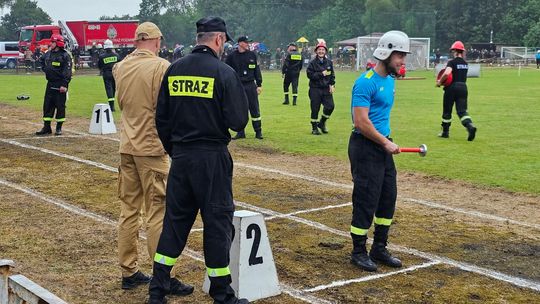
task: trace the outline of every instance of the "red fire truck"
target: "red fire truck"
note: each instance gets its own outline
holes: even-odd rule
[[[37,47],[44,51],[50,43],[50,37],[54,34],[60,34],[65,37],[67,48],[73,51],[77,49],[82,54],[86,53],[93,47],[99,44],[103,45],[104,41],[108,39],[112,41],[115,48],[130,48],[134,47],[134,38],[136,29],[138,25],[138,20],[102,20],[98,21],[58,21],[58,25],[34,25],[22,27],[20,32],[19,41],[19,49],[22,51],[28,47],[33,53]]]

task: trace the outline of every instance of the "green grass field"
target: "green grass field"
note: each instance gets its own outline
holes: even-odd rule
[[[473,142],[466,142],[467,131],[461,126],[454,109],[454,119],[449,139],[441,139],[436,136],[439,131],[442,106],[442,90],[434,87],[433,71],[409,72],[408,77],[425,77],[425,80],[406,80],[397,82],[395,104],[392,114],[392,136],[395,142],[402,147],[415,147],[425,142],[429,148],[428,156],[424,158],[409,153],[395,156],[399,171],[415,171],[446,178],[466,181],[481,185],[500,187],[512,191],[540,194],[540,158],[537,153],[540,149],[539,133],[535,121],[540,115],[540,71],[532,68],[522,69],[519,77],[517,69],[505,68],[483,68],[481,78],[469,78],[469,112],[478,128],[477,139]],[[253,140],[253,132],[250,126],[246,129],[248,138],[240,144],[271,147],[289,153],[332,156],[341,159],[347,159],[347,146],[351,127],[350,110],[350,91],[358,73],[336,71],[335,111],[328,123],[330,133],[322,136],[311,136],[309,100],[307,96],[307,79],[304,72],[300,81],[299,106],[282,106],[283,95],[281,74],[273,72],[264,72],[263,93],[260,98],[264,141]],[[0,102],[28,107],[41,111],[45,82],[43,74],[37,72],[32,75],[1,75]],[[66,124],[69,129],[69,116],[90,117],[93,105],[106,100],[102,79],[96,75],[75,75],[70,87]],[[32,98],[27,101],[16,101],[17,94],[28,94]],[[116,120],[120,119],[118,111],[115,115]]]

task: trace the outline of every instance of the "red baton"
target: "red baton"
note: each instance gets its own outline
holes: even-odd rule
[[[426,156],[427,152],[427,147],[424,143],[417,148],[400,148],[400,152],[408,152],[419,153],[419,155],[423,157]]]

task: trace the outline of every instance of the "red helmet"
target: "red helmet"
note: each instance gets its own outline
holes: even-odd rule
[[[450,49],[451,50],[456,50],[465,51],[465,49],[464,44],[460,41],[455,41],[452,45]]]
[[[453,80],[452,75],[452,73],[451,73],[447,75],[447,78],[446,78],[444,83],[441,84],[445,87],[450,86]],[[443,69],[438,73],[437,78],[437,82],[441,78],[444,73],[446,69]]]
[[[319,47],[324,47],[327,52],[328,52],[328,49],[325,43],[323,42],[319,42],[316,47],[315,49],[315,53]]]
[[[54,42],[55,42],[58,47],[63,48],[64,48],[65,44],[64,37],[58,34],[53,34],[51,37],[51,43]]]

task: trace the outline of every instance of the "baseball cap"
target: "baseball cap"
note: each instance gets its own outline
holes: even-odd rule
[[[240,36],[237,41],[238,43],[241,42],[251,42],[254,41],[247,36]]]
[[[160,30],[157,25],[151,22],[144,22],[137,27],[135,34],[135,40],[146,40],[153,39],[162,38],[163,36]]]
[[[210,17],[205,17],[201,19],[196,22],[197,29],[197,33],[206,32],[225,32],[227,41],[231,41],[233,40],[227,31],[225,22],[223,19],[219,17],[209,16]]]

